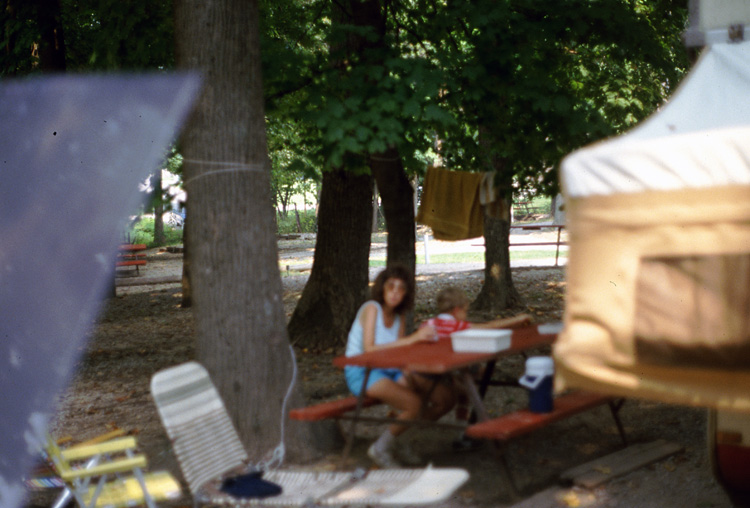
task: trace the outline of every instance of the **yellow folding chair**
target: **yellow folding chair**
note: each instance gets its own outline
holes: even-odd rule
[[[172,475],[165,471],[143,473],[148,461],[144,455],[136,452],[136,440],[132,437],[123,437],[94,444],[84,444],[61,449],[52,438],[48,438],[45,451],[57,474],[63,481],[81,508],[110,508],[145,505],[151,508],[156,508],[156,501],[179,498],[182,494],[179,484]]]

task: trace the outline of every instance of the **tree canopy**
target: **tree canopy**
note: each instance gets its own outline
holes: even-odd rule
[[[279,203],[287,193],[331,171],[378,177],[390,230],[389,259],[393,242],[402,246],[394,252],[403,257],[414,237],[408,221],[396,223],[411,198],[405,175],[421,174],[429,164],[441,163],[458,171],[497,171],[499,184],[508,195],[523,190],[552,194],[557,190],[556,165],[566,153],[596,140],[622,132],[652,112],[674,88],[689,64],[680,39],[688,15],[684,0],[454,0],[445,3],[426,0],[275,0],[260,2],[260,29],[267,136],[272,170],[271,187]],[[164,69],[174,66],[174,27],[172,0],[134,3],[111,0],[5,0],[1,15],[4,50],[0,55],[0,75],[20,75],[54,67],[52,47],[63,54],[67,70]],[[340,195],[329,194],[331,206],[343,207],[342,196],[354,193],[341,180]],[[368,191],[364,187],[355,192],[363,202]],[[399,181],[391,193],[383,183]]]
[[[4,50],[0,55],[0,75],[26,75],[40,71],[43,66],[40,49],[50,42],[43,35],[49,30],[58,34],[57,43],[64,41],[65,68],[69,71],[169,69],[174,66],[174,26],[172,0],[157,0],[146,2],[123,2],[115,0],[6,0],[0,12],[0,20]]]
[[[307,164],[365,170],[366,154],[379,153],[396,145],[408,169],[420,171],[434,159],[435,139],[439,137],[446,164],[455,169],[483,170],[477,139],[480,125],[492,136],[492,151],[509,161],[508,170],[519,176],[518,185],[552,191],[555,186],[555,165],[563,155],[580,146],[625,130],[652,112],[675,87],[688,65],[680,35],[685,27],[687,12],[685,3],[672,0],[489,0],[441,2],[402,0],[376,2],[381,15],[369,25],[341,17],[336,1],[289,1],[264,3],[264,69],[269,115],[296,121],[301,133],[300,144],[308,149]],[[347,42],[354,35],[370,42],[355,54],[347,53]]]
[[[334,169],[378,176],[375,161],[398,159],[401,169],[420,175],[428,165],[441,163],[452,169],[470,171],[495,171],[498,185],[508,197],[521,190],[551,194],[557,191],[556,165],[567,152],[628,128],[653,111],[674,88],[688,64],[680,39],[686,20],[686,6],[671,0],[462,0],[447,2],[420,0],[359,0],[341,1],[311,0],[264,4],[263,44],[268,115],[280,122],[294,122],[300,133],[297,147],[305,150],[305,163],[326,171]],[[379,176],[387,182],[396,179],[400,171],[395,166]],[[389,261],[392,243],[402,239],[389,227]],[[402,192],[384,204],[411,198]],[[507,227],[504,240],[492,247],[507,250]],[[273,24],[291,18],[302,20],[294,24]]]

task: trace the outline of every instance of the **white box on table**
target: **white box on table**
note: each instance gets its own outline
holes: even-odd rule
[[[470,329],[451,333],[452,348],[456,352],[478,352],[489,353],[498,352],[509,348],[511,344],[512,329]]]

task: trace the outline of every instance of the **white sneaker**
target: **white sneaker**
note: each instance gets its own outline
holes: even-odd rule
[[[390,450],[381,450],[376,447],[374,442],[368,449],[367,454],[380,468],[398,468],[402,466],[393,456]]]
[[[414,466],[418,466],[423,464],[423,458],[415,452],[409,443],[400,443],[396,452],[400,460],[404,463],[408,465]]]

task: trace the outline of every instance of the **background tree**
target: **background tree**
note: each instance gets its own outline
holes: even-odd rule
[[[175,4],[176,56],[180,68],[197,70],[203,77],[203,93],[181,139],[185,179],[190,198],[187,221],[189,248],[192,254],[193,309],[196,324],[197,358],[209,369],[251,456],[258,456],[279,441],[282,406],[294,367],[286,334],[273,214],[270,196],[270,171],[267,155],[261,74],[257,2],[245,0],[180,0]],[[298,425],[286,440],[291,449],[301,456],[310,446],[309,426]],[[290,403],[300,404],[298,388]]]
[[[158,246],[165,244],[164,222],[163,220],[164,206],[164,194],[162,173],[161,169],[153,175],[153,192],[152,201],[154,216],[154,244]]]
[[[388,262],[398,261],[415,268],[413,191],[405,171],[424,167],[415,157],[418,146],[429,146],[430,142],[417,128],[424,101],[437,94],[440,80],[429,72],[430,65],[418,59],[401,55],[400,48],[390,43],[388,25],[393,14],[389,4],[375,0],[345,2],[316,2],[307,12],[332,21],[327,25],[308,24],[307,39],[295,33],[274,32],[279,39],[269,41],[264,47],[272,48],[265,56],[279,72],[270,82],[274,113],[301,120],[302,144],[306,146],[311,160],[324,170],[323,175],[315,259],[311,276],[289,324],[290,335],[299,343],[309,346],[342,344],[357,308],[366,296],[371,219],[360,206],[371,206],[372,196],[364,200],[364,192],[372,193],[372,188],[352,190],[342,183],[364,185],[365,179],[358,175],[376,175],[389,233]],[[283,55],[283,51],[295,53],[297,60],[309,64],[302,70],[296,68],[292,78],[277,63],[294,59]],[[357,223],[342,224],[337,208],[345,209]],[[293,91],[299,101],[289,101],[285,90]],[[343,171],[357,177],[328,175]],[[335,249],[324,246],[329,241],[337,242]],[[322,236],[324,231],[331,231],[330,240]],[[331,212],[323,212],[326,206],[336,207]],[[326,320],[337,315],[335,324]],[[325,191],[328,184],[334,189]]]
[[[410,26],[408,33],[422,35],[421,43],[449,74],[443,105],[456,119],[452,129],[440,133],[444,158],[452,169],[496,171],[495,183],[510,204],[513,192],[553,194],[557,192],[557,164],[567,152],[630,127],[656,109],[677,83],[687,65],[679,37],[685,25],[686,8],[671,0],[593,2],[582,0],[557,1],[483,0],[452,2],[445,7],[416,2],[423,17],[409,16],[406,21],[430,19],[430,23]],[[473,308],[493,312],[519,302],[509,270],[509,222],[489,220],[486,241],[485,283]]]
[[[685,11],[669,0],[593,2],[582,0],[555,1],[489,0],[448,2],[353,0],[346,2],[311,2],[296,6],[305,28],[277,29],[269,45],[268,59],[272,60],[271,104],[281,97],[297,97],[272,110],[300,121],[301,141],[318,167],[371,172],[378,180],[389,231],[389,262],[398,259],[413,266],[414,242],[410,189],[404,183],[403,172],[424,171],[434,138],[439,137],[447,167],[458,170],[497,172],[496,183],[510,204],[514,193],[556,192],[556,164],[568,151],[623,129],[652,111],[680,79],[680,35]],[[353,317],[353,308],[339,305],[324,294],[330,286],[356,294],[352,286],[336,279],[335,263],[318,252],[310,281],[289,329],[308,345],[343,343],[345,328],[318,327],[317,318],[338,312]],[[485,288],[475,306],[493,313],[520,302],[510,275],[508,220],[488,220]],[[286,3],[268,19],[277,19],[294,7]],[[344,193],[331,202],[338,206],[355,193]],[[305,305],[306,298],[320,299],[319,306]],[[317,272],[332,274],[318,280]],[[346,231],[332,236],[344,239]],[[327,22],[315,23],[314,16]]]
[[[64,72],[66,68],[66,46],[60,0],[6,0],[0,13],[4,43],[0,61],[0,74],[13,75],[22,75],[37,71],[46,72]]]
[[[318,215],[315,255],[310,276],[288,325],[289,334],[295,343],[307,347],[327,347],[345,337],[356,309],[364,299],[369,277],[369,251],[373,186],[371,177],[365,173],[363,161],[343,150],[334,157],[328,157],[332,145],[320,142],[321,135],[336,138],[341,118],[329,127],[325,118],[316,117],[317,111],[328,111],[331,103],[338,103],[344,93],[340,88],[331,89],[325,80],[329,79],[336,83],[346,79],[346,60],[353,50],[351,37],[327,33],[318,21],[323,14],[338,22],[346,14],[340,9],[322,4],[316,8],[296,11],[295,17],[308,18],[310,29],[302,35],[293,31],[268,41],[266,59],[275,62],[285,61],[277,53],[289,60],[308,61],[309,68],[290,74],[281,69],[270,82],[270,97],[276,97],[272,110],[288,122],[302,119],[300,140],[309,159],[323,169]],[[269,16],[289,15],[289,5],[277,3]],[[320,45],[320,37],[327,37],[327,44]],[[293,91],[298,101],[289,98],[289,91]],[[287,44],[290,39],[296,40],[297,47]],[[315,84],[315,79],[322,80],[326,86]],[[334,116],[344,114],[344,109],[338,109]],[[324,58],[317,57],[321,53],[327,53]],[[327,96],[328,90],[336,95]]]

